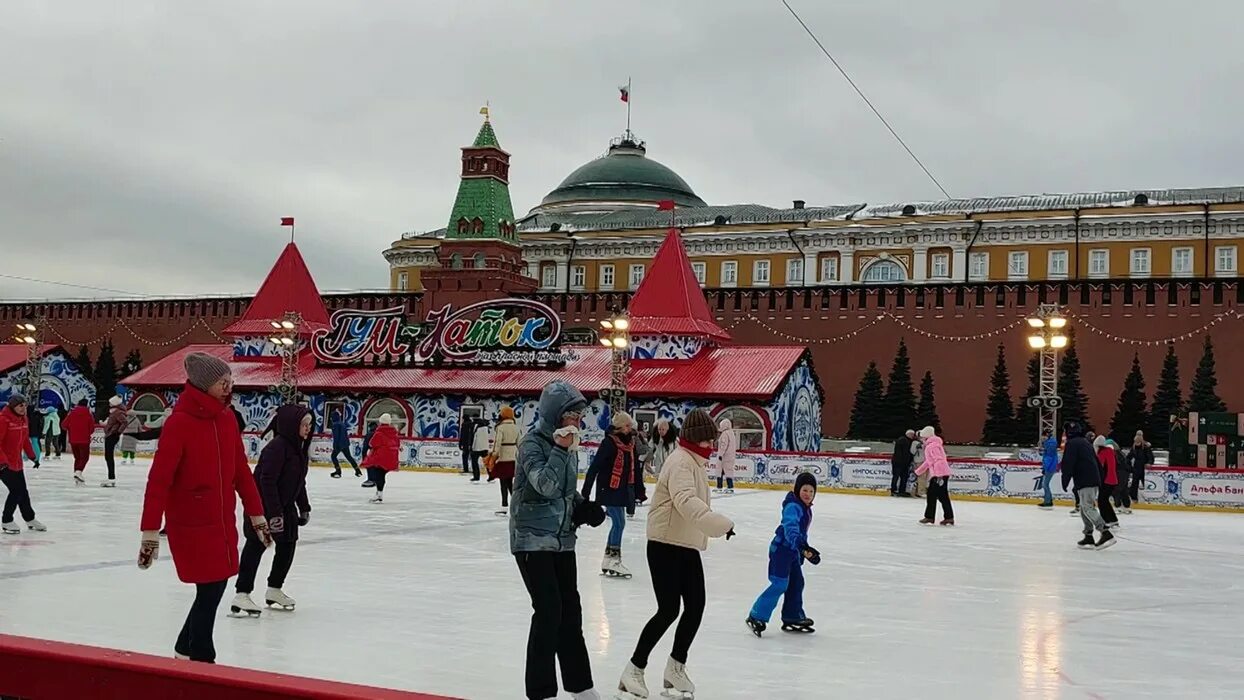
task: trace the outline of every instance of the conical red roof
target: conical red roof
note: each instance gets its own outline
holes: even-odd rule
[[[714,321],[703,292],[695,276],[677,230],[671,229],[653,261],[647,273],[630,302],[628,311],[632,334],[639,335],[663,334],[705,337],[721,340],[730,340],[730,335]]]
[[[303,321],[301,328],[302,334],[309,334],[315,330],[329,327],[329,315],[314,281],[295,243],[290,242],[284,249],[241,318],[226,328],[223,333],[237,336],[264,335],[272,332],[271,322],[281,320],[287,312],[295,311],[301,314]]]

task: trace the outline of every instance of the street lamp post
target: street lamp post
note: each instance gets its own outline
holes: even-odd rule
[[[1038,414],[1037,442],[1047,430],[1052,435],[1058,435],[1057,418],[1058,410],[1064,404],[1057,392],[1058,365],[1057,358],[1059,350],[1068,346],[1069,338],[1063,332],[1067,322],[1056,304],[1040,304],[1035,315],[1026,319],[1029,327],[1028,346],[1039,352],[1038,394],[1027,398],[1027,405],[1037,409]]]
[[[630,345],[629,320],[623,314],[600,322],[604,332],[600,338],[601,345],[611,349],[611,387],[602,393],[609,402],[611,413],[625,411],[627,406],[627,379],[630,367]]]
[[[38,410],[40,406],[39,392],[41,381],[43,359],[42,350],[42,330],[39,324],[35,323],[38,319],[31,319],[17,324],[17,333],[14,339],[27,346],[27,357],[25,365],[26,379],[26,385],[24,392],[31,410]]]
[[[297,398],[299,338],[299,332],[302,321],[301,313],[295,312],[286,312],[282,320],[270,322],[275,333],[268,339],[276,348],[281,360],[281,381],[273,388],[285,404],[293,404]]]

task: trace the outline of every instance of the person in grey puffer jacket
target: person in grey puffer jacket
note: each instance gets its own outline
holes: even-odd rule
[[[543,389],[539,403],[539,422],[519,443],[510,508],[510,535],[511,549],[532,602],[533,612],[527,646],[525,680],[526,697],[535,700],[556,697],[558,690],[556,668],[560,660],[565,690],[580,700],[600,698],[593,688],[590,662],[582,630],[582,612],[577,583],[575,550],[576,511],[584,500],[577,487],[578,465],[574,434],[555,435],[555,431],[567,427],[578,428],[588,401],[568,382],[554,380]]]

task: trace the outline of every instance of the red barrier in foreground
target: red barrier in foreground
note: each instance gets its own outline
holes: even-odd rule
[[[135,698],[191,700],[342,700],[368,698],[395,700],[456,700],[447,697],[378,688],[171,659],[144,654],[0,634],[0,698],[23,700],[63,700],[87,698],[94,700],[117,700]]]

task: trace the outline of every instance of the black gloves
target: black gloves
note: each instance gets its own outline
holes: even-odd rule
[[[811,564],[818,565],[821,561],[821,556],[818,550],[809,545],[804,545],[803,554]]]
[[[602,506],[595,502],[584,500],[577,505],[572,515],[572,521],[575,526],[581,526],[585,524],[593,527],[597,527],[603,523],[606,517],[605,510]]]

